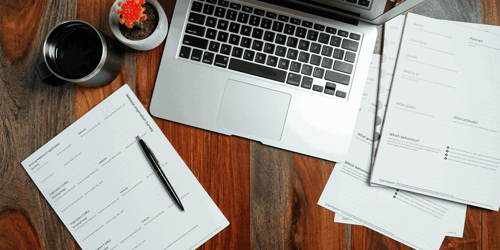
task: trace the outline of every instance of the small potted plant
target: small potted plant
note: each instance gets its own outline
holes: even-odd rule
[[[166,36],[168,31],[168,21],[165,13],[159,3],[155,0],[117,0],[111,8],[109,19],[110,28],[117,39],[124,44],[134,49],[143,51],[155,48],[162,43]]]

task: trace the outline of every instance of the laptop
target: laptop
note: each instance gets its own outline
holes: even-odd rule
[[[152,116],[227,135],[242,137],[257,141],[263,144],[335,162],[343,161],[348,151],[377,36],[377,26],[425,0],[407,0],[397,5],[388,0],[183,0],[177,0],[152,96],[150,111]]]

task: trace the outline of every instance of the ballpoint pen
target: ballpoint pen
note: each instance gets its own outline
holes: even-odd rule
[[[180,199],[179,198],[165,174],[162,170],[159,163],[157,159],[153,153],[144,140],[143,140],[138,136],[136,137],[146,157],[152,166],[155,172],[158,174],[159,178],[167,190],[171,197],[177,205],[183,212],[185,211]]]

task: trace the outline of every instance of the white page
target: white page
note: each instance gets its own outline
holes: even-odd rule
[[[395,75],[378,153],[372,174],[371,183],[394,187],[493,210],[498,210],[500,202],[498,192],[500,185],[500,175],[497,170],[500,165],[500,146],[497,142],[500,138],[500,100],[497,96],[500,91],[498,84],[500,73],[496,67],[500,62],[500,37],[494,34],[465,27],[449,22],[445,22],[408,13],[408,19],[403,37],[400,55]]]
[[[350,149],[345,161],[337,163],[319,200],[318,204],[343,216],[351,218],[378,232],[414,248],[421,249],[439,249],[447,231],[454,220],[464,221],[466,209],[465,205],[460,204],[384,187],[375,188],[368,185],[371,156],[373,127],[375,115],[376,88],[373,88],[358,117]]]
[[[365,89],[364,87],[363,95],[359,110],[358,112],[361,110],[366,100],[366,99],[370,92],[373,87],[377,88],[378,84],[380,65],[381,56],[378,54],[373,54],[372,57],[369,70],[365,84]]]
[[[87,249],[195,249],[226,227],[229,223],[179,156],[131,90],[126,84],[22,162],[22,165],[81,247]],[[143,138],[157,157],[163,170],[183,203],[185,213],[176,206],[150,165],[136,140],[136,136]]]

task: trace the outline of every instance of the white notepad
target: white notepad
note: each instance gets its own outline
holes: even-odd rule
[[[490,33],[449,22],[433,19],[409,13],[407,19],[398,61],[377,156],[372,172],[371,183],[393,187],[440,198],[498,211],[500,203],[499,195],[500,185],[500,143],[500,97],[499,72],[497,68],[500,63],[500,36]]]
[[[125,85],[22,162],[24,168],[81,247],[87,249],[195,249],[226,227],[229,223],[185,164],[128,86]],[[180,198],[185,208],[185,212],[181,212],[170,197],[150,165],[136,140],[136,136],[143,138],[157,157],[163,170]]]

